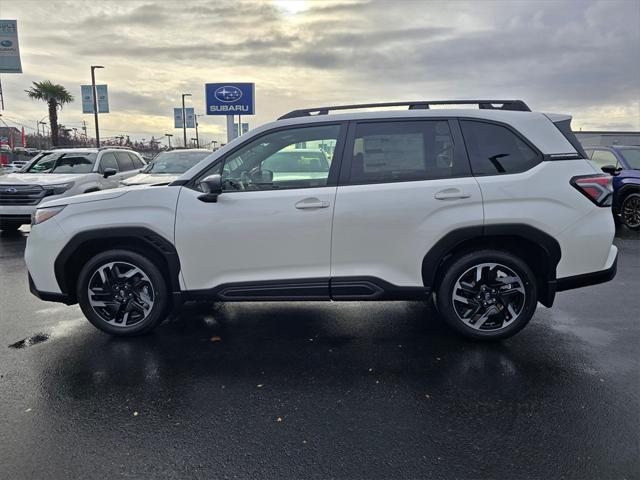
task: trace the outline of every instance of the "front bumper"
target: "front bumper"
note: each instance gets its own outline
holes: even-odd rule
[[[30,274],[28,274],[28,279],[30,292],[35,296],[40,299],[44,301],[56,302],[63,303],[69,305],[73,304],[68,295],[63,293],[47,292],[39,291],[36,287]]]
[[[52,218],[32,227],[27,239],[24,256],[27,269],[35,286],[35,290],[39,292],[49,292],[55,294],[59,294],[63,293],[57,280],[54,267],[56,258],[61,250],[67,242],[68,237],[60,227],[56,218]]]
[[[0,205],[0,221],[20,222],[23,224],[27,224],[31,223],[31,218],[37,207],[37,205]]]
[[[617,272],[617,267],[618,253],[616,249],[614,253],[614,258],[612,264],[608,268],[599,271],[586,273],[578,275],[560,278],[556,279],[556,292],[559,292],[607,282],[613,279]]]

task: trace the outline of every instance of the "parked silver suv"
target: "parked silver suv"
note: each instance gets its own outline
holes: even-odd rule
[[[146,164],[139,154],[127,149],[108,147],[99,149],[93,148],[71,148],[57,149],[41,152],[21,173],[12,173],[0,177],[0,230],[9,231],[18,229],[21,225],[30,223],[32,214],[41,201],[53,199],[118,187],[121,181],[138,173]]]

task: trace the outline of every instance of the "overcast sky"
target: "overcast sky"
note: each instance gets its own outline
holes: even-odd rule
[[[248,119],[253,127],[295,108],[345,103],[425,99],[498,98],[522,98],[535,110],[573,114],[575,129],[640,130],[640,0],[495,2],[359,1],[190,1],[110,1],[0,0],[0,18],[17,19],[24,74],[2,74],[6,108],[2,118],[32,127],[46,112],[46,105],[27,99],[23,91],[34,81],[47,79],[65,86],[77,99],[61,112],[61,123],[77,128],[85,119],[93,136],[92,115],[81,115],[80,84],[90,82],[90,64],[105,65],[105,70],[98,70],[98,83],[108,83],[112,113],[101,116],[102,137],[128,134],[137,139],[173,133],[172,108],[179,106],[181,93],[192,93],[196,113],[204,113],[204,84],[210,82],[255,81],[257,115]],[[209,117],[200,120],[204,137],[224,140],[224,117]]]

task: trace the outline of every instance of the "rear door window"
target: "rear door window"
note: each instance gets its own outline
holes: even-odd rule
[[[473,120],[461,120],[460,122],[472,169],[474,175],[493,175],[517,173],[527,171],[542,161],[542,156],[530,146],[513,131],[502,125]]]
[[[425,180],[461,176],[469,173],[468,163],[454,157],[454,142],[449,122],[445,120],[422,120],[418,121],[386,121],[359,123],[356,128],[353,144],[349,184],[380,183]]]

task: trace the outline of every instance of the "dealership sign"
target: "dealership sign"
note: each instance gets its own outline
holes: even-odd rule
[[[82,109],[82,113],[88,114],[90,113],[94,113],[93,104],[93,93],[92,85],[81,85]],[[109,113],[107,85],[96,85],[98,104],[98,113]]]
[[[240,134],[238,131],[239,124],[234,123],[234,131],[233,129],[234,139],[243,134],[246,134],[249,130],[249,124],[247,123],[242,123],[242,130]]]
[[[195,128],[195,117],[194,108],[190,107],[185,109],[186,123],[186,128]],[[174,128],[183,128],[182,108],[174,108]]]
[[[0,20],[0,73],[22,73],[18,41],[17,28],[17,20]]]
[[[205,85],[206,103],[206,109],[207,115],[253,115],[255,112],[255,83],[209,83]]]

